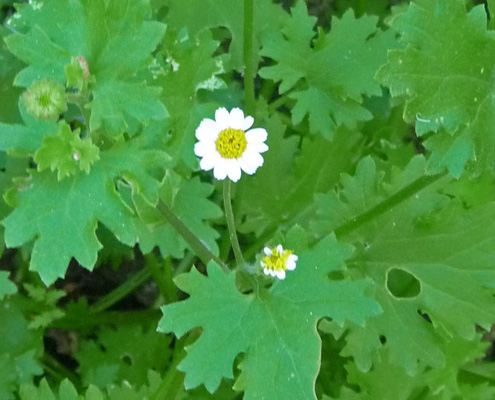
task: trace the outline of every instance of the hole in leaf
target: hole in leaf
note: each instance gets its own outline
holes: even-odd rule
[[[397,298],[412,298],[418,296],[421,291],[421,285],[418,279],[407,271],[397,268],[392,268],[387,272],[387,276],[386,283],[387,288],[392,295]]]
[[[381,344],[384,345],[385,345],[387,341],[385,336],[384,335],[380,335],[379,338]]]

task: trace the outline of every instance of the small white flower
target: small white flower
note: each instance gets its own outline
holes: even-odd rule
[[[265,257],[262,258],[261,264],[265,275],[269,275],[273,277],[277,277],[279,279],[285,279],[286,271],[293,271],[296,267],[296,261],[298,260],[298,256],[294,254],[291,250],[284,250],[280,243],[276,248],[272,249],[265,247],[264,249]]]
[[[238,108],[233,108],[230,112],[224,107],[215,110],[215,120],[204,118],[196,130],[196,137],[199,141],[195,145],[194,150],[196,155],[202,158],[200,162],[200,168],[206,171],[213,169],[214,178],[221,180],[227,177],[236,182],[241,178],[241,170],[250,175],[254,174],[258,167],[263,165],[263,157],[259,154],[268,150],[268,146],[264,143],[268,137],[265,129],[261,128],[250,129],[254,122],[254,118],[250,116],[245,117],[243,111]]]

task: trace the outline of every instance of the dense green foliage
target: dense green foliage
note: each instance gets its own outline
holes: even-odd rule
[[[495,1],[445,0],[336,0],[332,1],[210,0],[31,0],[16,4],[1,0],[0,29],[0,327],[0,398],[7,400],[192,400],[197,399],[244,400],[491,400],[495,398],[494,332],[495,312],[495,62]],[[215,180],[212,173],[201,170],[195,153],[196,129],[205,118],[213,119],[218,107],[241,108],[269,133],[263,166],[230,186]],[[263,274],[264,262],[280,244],[297,258],[296,268],[279,280]]]

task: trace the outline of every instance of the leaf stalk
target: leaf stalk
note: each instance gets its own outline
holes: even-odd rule
[[[212,253],[200,239],[187,227],[167,204],[160,199],[159,200],[156,208],[182,237],[202,261],[207,264],[211,261],[215,261],[226,273],[228,270],[227,266],[216,255]]]

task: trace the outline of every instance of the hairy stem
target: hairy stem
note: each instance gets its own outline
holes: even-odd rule
[[[160,199],[157,205],[157,209],[173,227],[183,238],[202,261],[206,264],[211,261],[215,261],[224,271],[228,271],[228,269],[224,263],[206,247],[206,245],[187,227],[167,204]]]
[[[174,352],[171,364],[163,378],[161,383],[157,390],[150,396],[150,400],[160,400],[164,399],[171,400],[175,399],[182,392],[185,374],[177,369],[178,366],[186,355],[185,348],[192,343],[198,338],[197,332],[193,332],[184,336],[176,341],[174,347]]]
[[[149,269],[145,268],[135,274],[121,285],[109,293],[97,302],[93,304],[90,308],[90,312],[95,313],[99,313],[109,308],[125,297],[131,293],[144,283],[151,278],[151,274]]]
[[[254,13],[253,0],[244,0],[244,65],[245,63],[244,78],[245,104],[245,112],[250,115],[255,115],[255,103],[254,80],[255,76],[253,54],[253,25]]]
[[[118,326],[126,324],[147,323],[157,324],[163,313],[158,309],[152,309],[154,310],[132,311],[123,312],[121,311],[116,311],[96,313],[89,313],[76,314],[74,313],[68,314],[63,318],[53,321],[50,325],[51,328],[67,329],[76,331],[81,330],[86,330],[94,326],[113,324]]]
[[[234,253],[238,268],[244,264],[244,261],[238,240],[235,225],[234,218],[231,201],[231,181],[226,178],[224,182],[223,193],[224,206],[226,217],[230,240]]]

